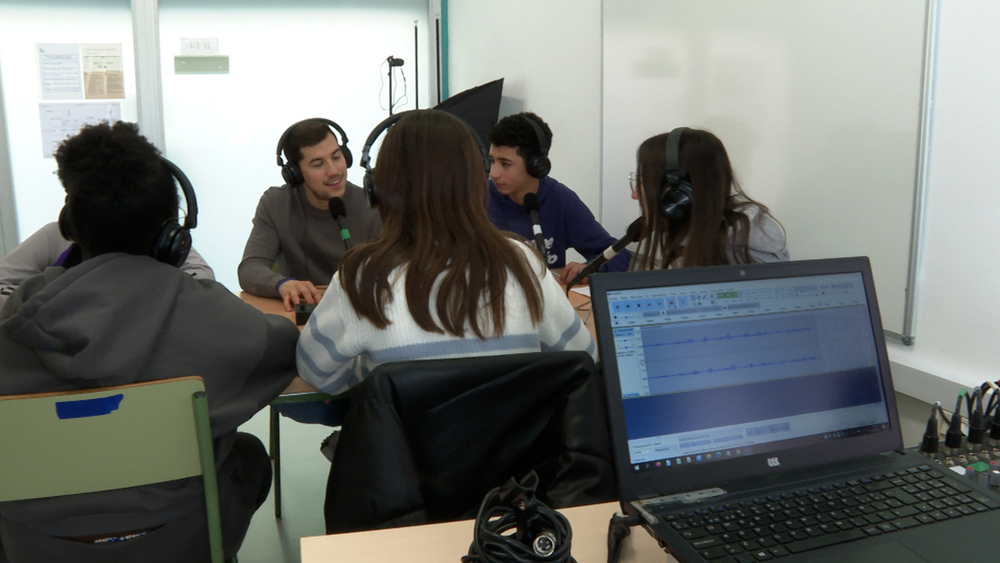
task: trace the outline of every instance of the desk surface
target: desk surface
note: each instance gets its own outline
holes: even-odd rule
[[[284,316],[294,322],[295,318],[294,312],[285,311],[282,301],[276,298],[271,298],[256,296],[243,291],[238,294],[240,299],[264,313],[273,314]],[[569,294],[569,300],[583,320],[596,342],[596,334],[593,317],[590,308],[590,298],[572,290]],[[288,394],[312,392],[317,390],[297,376],[282,394]]]
[[[313,563],[343,561],[406,561],[410,563],[424,563],[457,562],[467,553],[473,537],[474,519],[455,522],[301,538],[301,563]],[[607,559],[607,533],[609,520],[619,509],[618,502],[592,505],[559,510],[569,520],[573,533],[571,553],[578,563],[604,563]],[[672,561],[644,529],[636,526],[624,541],[620,559],[621,563]]]
[[[240,292],[239,297],[245,302],[265,313],[280,315],[295,321],[295,313],[285,311],[282,301],[276,298],[261,297],[244,292]],[[596,335],[593,317],[590,313],[590,297],[574,291],[570,291],[568,296],[571,303],[585,322],[596,342]]]

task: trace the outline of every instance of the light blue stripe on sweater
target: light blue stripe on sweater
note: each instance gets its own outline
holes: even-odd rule
[[[540,350],[540,343],[537,334],[525,334],[521,335],[508,335],[497,338],[491,338],[484,341],[477,338],[471,338],[413,344],[379,350],[374,350],[369,352],[370,359],[377,364],[400,361],[446,357],[464,357],[482,355],[498,355],[504,353],[515,353],[535,351]]]
[[[564,331],[560,337],[559,341],[552,345],[545,348],[547,350],[554,350],[558,351],[567,349],[567,344],[581,333],[587,329],[578,315],[574,315],[574,320],[571,326]],[[595,346],[592,338],[587,349],[587,353],[593,356],[595,351]]]

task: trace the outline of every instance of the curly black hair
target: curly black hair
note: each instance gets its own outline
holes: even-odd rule
[[[516,153],[527,161],[533,156],[541,154],[541,144],[537,134],[525,118],[532,119],[538,124],[545,136],[546,145],[551,146],[553,134],[548,124],[535,114],[531,112],[522,112],[504,117],[491,128],[488,134],[488,141],[491,145],[512,147],[516,148]]]
[[[59,178],[67,193],[63,219],[73,239],[92,256],[112,252],[123,252],[142,255],[149,254],[164,223],[178,216],[179,199],[173,177],[163,163],[159,150],[140,134],[136,124],[118,121],[112,125],[106,122],[96,125],[85,126],[78,134],[62,142],[55,153]]]

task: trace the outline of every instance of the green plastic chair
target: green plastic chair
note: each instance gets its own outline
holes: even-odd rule
[[[204,381],[195,375],[180,378],[98,389],[0,397],[0,451],[4,452],[4,461],[0,465],[0,501],[25,500],[113,490],[199,476],[203,477],[212,563],[224,562],[217,480]]]

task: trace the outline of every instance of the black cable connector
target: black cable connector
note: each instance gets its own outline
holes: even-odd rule
[[[990,399],[987,405],[986,412],[986,418],[984,422],[990,430],[989,439],[994,442],[1000,441],[1000,417],[997,409],[1000,407],[1000,394],[995,387],[991,385],[987,385],[991,391]]]
[[[636,514],[629,516],[623,516],[616,513],[611,519],[609,523],[608,540],[608,563],[616,563],[619,559],[622,546],[622,542],[630,533],[630,527],[640,524],[640,516]]]
[[[941,404],[938,400],[933,406],[930,414],[920,450],[923,453],[930,456],[938,452],[939,446],[938,423],[937,413]]]
[[[945,446],[954,452],[962,447],[964,435],[961,426],[962,419],[961,415],[962,403],[962,393],[957,398],[956,406],[949,422],[949,427],[946,433],[945,442]]]
[[[974,392],[972,399],[970,403],[969,426],[969,432],[967,442],[972,449],[978,449],[983,442],[987,429],[984,425],[984,415],[983,411],[981,390],[978,387]],[[974,403],[975,407],[971,408]]]

